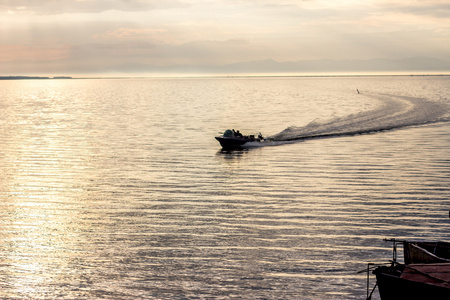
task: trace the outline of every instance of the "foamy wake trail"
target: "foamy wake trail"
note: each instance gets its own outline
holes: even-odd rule
[[[314,121],[302,127],[289,127],[279,133],[269,137],[268,139],[274,141],[290,141],[314,138],[351,135],[362,134],[394,129],[410,126],[425,124],[443,121],[449,121],[443,117],[448,111],[447,104],[435,102],[420,98],[405,97],[381,94],[369,96],[381,102],[381,104],[377,109],[354,114],[324,122],[320,122]]]

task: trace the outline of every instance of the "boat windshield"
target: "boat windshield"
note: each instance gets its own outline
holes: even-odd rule
[[[224,137],[232,137],[234,136],[233,131],[228,129],[229,130],[226,130],[223,134]]]

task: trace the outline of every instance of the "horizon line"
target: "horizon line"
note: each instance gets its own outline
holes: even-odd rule
[[[386,73],[382,72],[366,73],[347,72],[343,73],[324,73],[284,74],[270,73],[262,74],[258,73],[240,74],[175,74],[146,74],[124,75],[120,74],[114,75],[89,75],[85,74],[81,75],[55,76],[39,75],[0,75],[0,80],[59,80],[82,79],[115,79],[160,78],[254,78],[261,77],[259,78],[277,77],[281,78],[296,77],[318,77],[316,78],[325,77],[387,77],[391,76],[402,77],[419,77],[450,76],[450,71],[446,72],[425,72],[409,72],[405,73],[399,72]]]

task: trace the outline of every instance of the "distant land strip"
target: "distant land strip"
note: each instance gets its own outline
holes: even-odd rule
[[[33,79],[31,80],[40,79],[72,79],[72,77],[68,76],[59,76],[51,77],[33,76],[0,76],[0,80],[28,80]]]

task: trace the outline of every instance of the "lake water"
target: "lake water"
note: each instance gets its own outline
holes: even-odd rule
[[[0,81],[0,298],[5,299],[307,299],[363,299],[366,295],[366,273],[357,274],[369,263],[388,262],[392,245],[383,238],[439,240],[450,241],[450,76],[398,77],[309,77],[33,80]],[[223,152],[214,137],[228,128],[272,137],[268,146]]]

